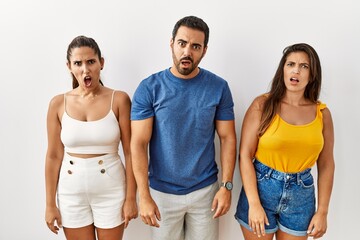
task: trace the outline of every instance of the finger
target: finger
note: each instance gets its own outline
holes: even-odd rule
[[[251,228],[254,234],[256,235],[256,224],[253,222],[251,222]]]
[[[308,233],[311,237],[311,235],[314,229],[314,224],[311,222],[309,225],[308,229],[307,230],[307,235]]]
[[[60,217],[56,219],[58,227],[61,228],[62,228],[62,221],[61,217]]]
[[[268,227],[270,225],[269,221],[266,215],[265,216],[265,223]]]
[[[211,210],[211,211],[215,211],[216,208],[217,210],[218,203],[217,199],[214,199],[212,203]]]
[[[262,223],[258,223],[260,224],[256,224],[256,235],[259,237],[261,237],[261,226],[265,224]]]
[[[142,216],[141,215],[141,220],[142,220],[144,224],[148,225],[146,217]]]
[[[213,219],[218,218],[220,215],[221,217],[222,208],[218,207],[216,210],[215,214],[213,215]]]
[[[262,224],[260,226],[260,231],[262,236],[265,236],[265,226],[266,225]]]
[[[154,216],[150,218],[151,224],[151,226],[158,227],[160,226],[157,221],[155,216]]]
[[[128,217],[126,217],[124,223],[124,228],[127,228],[128,225],[130,220]]]
[[[53,223],[47,223],[48,227],[53,233],[57,234],[58,227],[57,229],[56,225],[55,227]]]
[[[156,208],[155,213],[156,217],[160,222],[161,220],[161,216],[160,212],[158,208]]]

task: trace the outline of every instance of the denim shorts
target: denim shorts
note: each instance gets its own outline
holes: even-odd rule
[[[261,203],[265,211],[270,224],[269,226],[265,225],[266,233],[274,233],[279,229],[284,232],[296,236],[306,236],[308,227],[315,212],[315,198],[314,181],[310,171],[310,168],[298,173],[291,174],[280,172],[266,166],[255,159],[254,166],[256,173],[258,190]],[[249,230],[252,231],[248,223],[248,215],[249,207],[247,198],[243,187],[239,198],[235,217],[240,224]]]

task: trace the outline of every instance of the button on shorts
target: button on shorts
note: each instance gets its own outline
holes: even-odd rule
[[[65,153],[60,172],[58,185],[57,196],[58,204],[61,215],[63,227],[76,228],[87,226],[93,223],[96,227],[108,229],[121,225],[124,221],[121,216],[122,207],[125,199],[125,170],[118,154],[107,154],[103,156],[91,158],[81,158],[73,157]]]
[[[279,229],[282,231],[295,236],[306,236],[308,227],[315,212],[315,194],[313,177],[310,172],[311,168],[298,173],[291,174],[280,172],[266,166],[257,160],[255,160],[254,165],[256,173],[258,190],[261,203],[265,211],[270,224],[269,226],[265,225],[266,233],[274,233]],[[248,215],[249,207],[248,202],[244,188],[242,188],[239,199],[236,212],[235,217],[240,224],[249,230],[252,231],[248,223]]]

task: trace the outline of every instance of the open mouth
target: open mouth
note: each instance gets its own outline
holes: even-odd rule
[[[192,63],[193,62],[191,58],[187,57],[182,59],[181,58],[181,62],[180,60],[181,65],[185,67],[189,67]]]
[[[290,78],[290,81],[293,82],[298,82],[300,81],[296,78]]]
[[[86,76],[84,79],[85,86],[90,87],[88,86],[92,86],[91,85],[92,80],[90,76]]]

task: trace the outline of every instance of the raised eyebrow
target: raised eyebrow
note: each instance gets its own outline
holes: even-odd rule
[[[188,43],[188,42],[182,39],[178,39],[177,42]]]

